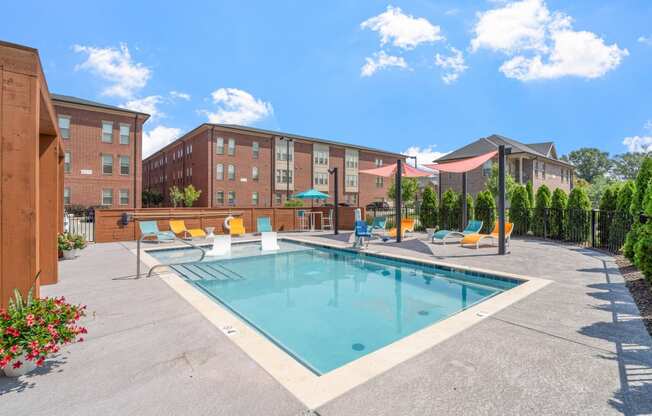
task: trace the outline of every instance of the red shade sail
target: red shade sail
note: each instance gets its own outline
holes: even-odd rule
[[[493,151],[488,153],[473,157],[456,161],[424,165],[425,167],[443,172],[462,173],[470,171],[480,166],[495,156],[499,151]]]
[[[371,174],[376,176],[389,177],[395,175],[396,169],[396,162],[394,164],[376,168],[364,170],[360,170],[359,173]],[[425,177],[432,176],[433,173],[421,170],[411,166],[405,163],[402,163],[402,177]]]

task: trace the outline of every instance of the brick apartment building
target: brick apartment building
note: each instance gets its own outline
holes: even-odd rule
[[[404,159],[403,155],[344,143],[235,125],[203,124],[143,160],[143,189],[159,192],[164,198],[164,205],[169,205],[169,188],[176,185],[181,188],[191,184],[202,191],[201,197],[195,205],[207,207],[280,207],[286,202],[287,196],[312,188],[328,193],[332,197],[328,202],[332,203],[334,189],[333,176],[328,173],[330,168],[338,167],[340,201],[355,206],[364,206],[370,202],[387,200],[387,191],[391,180],[365,174],[358,171],[393,163],[399,158]]]
[[[535,192],[541,185],[546,184],[552,191],[559,187],[568,193],[572,188],[574,173],[574,167],[570,164],[559,159],[553,142],[525,144],[496,134],[488,137],[479,139],[440,158],[435,162],[448,162],[481,155],[497,149],[502,144],[511,149],[511,153],[507,157],[507,163],[508,173],[513,176],[517,183],[525,184],[531,180]],[[498,162],[496,157],[483,165],[467,173],[467,191],[474,196],[485,188],[486,182],[491,173],[492,164]],[[460,174],[442,172],[440,176],[441,192],[451,189],[461,193],[462,187],[462,179]]]
[[[126,207],[141,207],[141,193],[142,125],[150,116],[146,114],[65,95],[52,94],[52,99],[57,116],[65,153],[64,164],[64,186],[63,190],[64,206],[80,205],[85,207],[100,206],[113,208]]]

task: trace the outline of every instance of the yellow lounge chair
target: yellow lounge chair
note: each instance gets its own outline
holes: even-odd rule
[[[401,237],[405,236],[405,232],[414,232],[415,220],[410,218],[405,218],[401,220]],[[392,227],[388,232],[389,237],[396,238],[396,236],[397,232],[396,227]]]
[[[240,236],[245,234],[245,229],[242,218],[233,218],[229,221],[229,225],[230,227],[229,232],[231,236]]]
[[[497,221],[494,228],[490,234],[480,234],[478,233],[465,236],[462,240],[461,243],[462,246],[467,245],[471,245],[475,244],[478,249],[482,240],[487,238],[498,242],[499,236],[499,225]],[[510,238],[513,228],[513,223],[507,222],[505,224],[505,231],[506,243],[509,244]]]
[[[172,232],[177,235],[181,235],[187,239],[189,235],[191,238],[200,237],[206,237],[206,233],[202,229],[198,228],[194,229],[188,229],[185,224],[184,220],[170,220],[169,225]]]

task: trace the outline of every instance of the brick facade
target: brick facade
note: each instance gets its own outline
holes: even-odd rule
[[[64,172],[64,199],[66,205],[99,206],[114,208],[137,208],[141,207],[142,157],[142,126],[149,116],[125,110],[105,108],[84,104],[76,100],[69,100],[61,96],[56,96],[53,100],[55,110],[58,116],[60,129],[68,124],[63,119],[67,119],[69,124],[67,137],[62,138],[65,155]],[[111,123],[111,141],[108,143],[108,134],[103,142],[103,123]],[[112,173],[103,172],[102,158],[112,160]],[[103,197],[103,192],[107,195],[110,189],[112,202]],[[128,143],[125,134],[121,135],[121,130],[128,129]],[[128,162],[128,171],[123,171]]]
[[[208,124],[203,124],[149,157],[143,161],[143,189],[158,191],[164,196],[164,205],[169,207],[169,188],[174,185],[182,188],[190,184],[203,191],[196,205],[203,207],[282,207],[289,195],[315,187],[332,196],[334,191],[333,175],[327,174],[329,168],[338,167],[340,201],[357,206],[364,206],[373,201],[386,200],[389,180],[378,181],[374,175],[358,174],[359,170],[376,167],[377,160],[387,164],[395,163],[399,154],[328,141],[250,128]],[[292,182],[284,181],[288,168],[292,173]],[[289,145],[291,157],[289,161],[284,155]],[[347,172],[350,178],[350,186],[346,186]],[[347,153],[351,158],[348,168],[346,162]],[[230,151],[229,143],[233,143],[235,151]],[[315,201],[315,205],[321,205],[321,201]],[[332,197],[327,202],[333,203]],[[325,159],[319,157],[326,154]]]

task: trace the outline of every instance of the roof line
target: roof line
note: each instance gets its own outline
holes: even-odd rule
[[[146,116],[147,119],[152,115],[145,113],[124,108],[83,99],[78,97],[52,93],[50,98],[54,101],[79,105],[109,110],[127,113],[132,114],[136,114]]]

